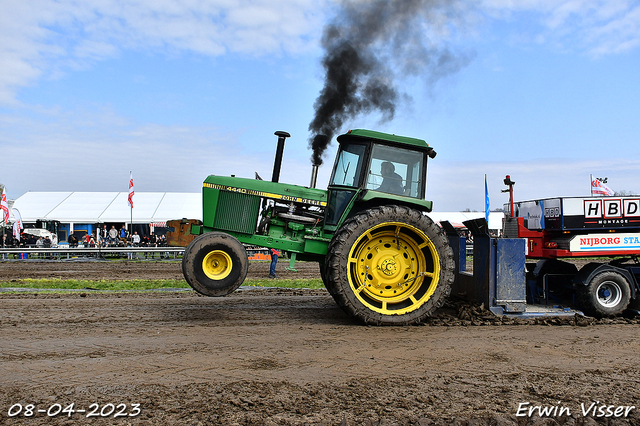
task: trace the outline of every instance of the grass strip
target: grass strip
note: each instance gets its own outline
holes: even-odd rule
[[[85,289],[119,291],[146,290],[168,288],[190,288],[185,280],[162,279],[158,280],[139,279],[127,280],[85,280],[63,279],[24,279],[22,280],[0,281],[0,287],[7,288],[59,289]],[[266,287],[293,288],[311,288],[313,289],[325,287],[321,279],[246,279],[243,286]]]

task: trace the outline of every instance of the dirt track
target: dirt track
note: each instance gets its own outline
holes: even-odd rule
[[[68,295],[0,294],[0,424],[340,424],[493,425],[554,424],[640,424],[640,340],[638,320],[567,320],[554,325],[500,321],[481,311],[458,304],[448,304],[429,325],[418,327],[365,327],[354,324],[336,306],[325,290],[250,290],[222,298],[202,298],[191,292],[114,294],[84,292]],[[38,409],[55,411],[74,403],[75,410],[95,404],[107,414],[111,403],[131,414],[139,403],[140,414],[134,417],[87,418],[87,413],[49,417],[46,412],[8,417],[8,411],[32,403]],[[133,278],[166,278],[180,270],[176,263],[121,263],[104,270],[110,276]],[[20,273],[34,275],[74,270],[87,278],[104,266],[93,263],[49,264],[47,273],[34,263],[0,263],[2,277]],[[616,419],[582,414],[581,406],[597,401],[606,405],[639,407]],[[562,408],[565,415],[546,418],[515,416],[521,403]],[[251,273],[262,277],[267,264],[257,264]]]
[[[134,262],[122,261],[34,261],[30,260],[25,262],[12,261],[0,262],[0,280],[5,282],[13,280],[47,278],[101,280],[156,279],[183,279],[180,261],[138,261]],[[277,266],[277,275],[283,279],[304,278],[319,278],[319,269],[317,263],[309,262],[296,262],[295,267],[298,272],[288,271],[289,261],[280,261]],[[266,278],[269,273],[269,262],[250,262],[247,278]]]

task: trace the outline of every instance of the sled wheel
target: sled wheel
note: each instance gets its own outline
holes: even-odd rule
[[[597,317],[619,315],[628,307],[630,300],[630,287],[628,282],[623,275],[612,271],[606,271],[598,274],[585,286],[580,288],[579,292],[580,301],[585,313]]]
[[[248,269],[248,260],[245,248],[236,238],[227,234],[216,232],[210,232],[202,235],[193,240],[185,250],[182,262],[182,270],[187,283],[196,291],[207,296],[224,296],[236,290],[245,280]]]
[[[399,325],[420,323],[441,306],[450,293],[454,275],[453,253],[441,229],[419,211],[400,206],[383,206],[361,212],[346,222],[337,232],[330,245],[326,262],[326,285],[337,303],[350,315],[365,323],[378,325],[395,324]]]

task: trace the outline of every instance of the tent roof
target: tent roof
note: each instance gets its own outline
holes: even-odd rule
[[[141,223],[164,222],[168,220],[185,218],[202,219],[202,197],[200,193],[188,193],[136,192],[133,199],[134,207],[132,212],[127,203],[128,192],[28,192],[15,200],[13,207],[20,212],[23,222],[34,222],[39,219],[56,220],[65,223],[94,223],[117,222],[130,222],[133,214],[133,223]]]

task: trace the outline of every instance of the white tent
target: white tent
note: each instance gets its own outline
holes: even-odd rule
[[[128,192],[27,192],[15,200],[13,207],[20,212],[24,223],[32,223],[39,219],[48,220],[57,220],[63,223],[97,223],[116,222],[129,223],[133,212],[133,223],[145,224],[183,218],[202,219],[202,195],[198,193],[190,193],[136,192],[133,199],[134,207],[132,213],[127,203]]]

